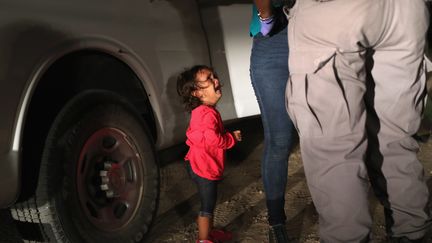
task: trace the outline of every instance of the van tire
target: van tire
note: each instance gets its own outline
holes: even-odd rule
[[[140,242],[149,229],[156,212],[159,193],[159,171],[156,161],[154,143],[147,126],[142,117],[125,99],[111,92],[95,90],[82,92],[69,101],[54,120],[46,140],[42,157],[37,188],[34,195],[26,201],[15,204],[11,209],[12,217],[18,221],[17,227],[24,239],[34,242],[85,242],[89,243]]]

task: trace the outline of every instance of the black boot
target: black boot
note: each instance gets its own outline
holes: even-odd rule
[[[269,243],[288,243],[288,237],[285,225],[283,224],[280,224],[272,226],[269,229]]]
[[[413,240],[409,239],[406,237],[392,237],[390,241],[392,243],[426,243],[425,239],[423,238]]]

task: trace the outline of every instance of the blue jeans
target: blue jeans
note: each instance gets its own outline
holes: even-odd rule
[[[273,225],[285,223],[286,217],[284,209],[285,200],[284,197],[286,187],[288,170],[288,160],[295,134],[295,130],[293,124],[286,111],[285,102],[285,90],[287,81],[289,76],[288,65],[288,51],[287,30],[285,29],[271,37],[263,37],[260,33],[254,37],[251,55],[251,61],[250,72],[252,84],[259,104],[264,131],[264,151],[262,159],[262,173],[269,219],[269,224]]]
[[[186,169],[191,178],[197,186],[198,191],[201,203],[201,207],[200,209],[199,216],[212,218],[214,210],[216,205],[217,195],[217,185],[219,181],[210,180],[201,177],[194,173],[190,165],[189,161],[185,162]]]

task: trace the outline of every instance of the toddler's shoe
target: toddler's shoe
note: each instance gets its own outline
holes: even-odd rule
[[[218,241],[222,242],[224,241],[228,241],[232,240],[232,233],[228,231],[226,231],[219,229],[214,229],[210,231],[209,236],[210,238],[215,240],[216,242]]]

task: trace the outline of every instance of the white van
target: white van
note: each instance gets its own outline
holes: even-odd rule
[[[0,0],[0,207],[10,207],[15,220],[21,221],[20,227],[29,228],[26,240],[44,242],[139,242],[148,231],[157,207],[159,174],[157,152],[183,141],[188,118],[181,105],[175,88],[176,76],[186,68],[198,64],[206,64],[214,67],[224,85],[224,96],[219,106],[222,116],[226,120],[259,114],[259,110],[249,79],[249,56],[251,40],[248,34],[248,24],[251,12],[251,1],[239,0],[230,1],[214,0],[80,0],[70,1],[38,0]]]

